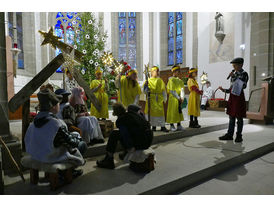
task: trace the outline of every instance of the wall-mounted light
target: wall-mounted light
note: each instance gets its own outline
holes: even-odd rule
[[[262,73],[261,76],[264,77],[266,76],[266,73]]]
[[[253,53],[253,56],[256,56],[256,53]]]
[[[241,50],[245,50],[245,44],[241,44],[240,47]]]

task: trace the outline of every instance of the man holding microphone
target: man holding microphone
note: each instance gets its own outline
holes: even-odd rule
[[[221,86],[218,88],[222,91],[230,94],[227,106],[227,112],[226,112],[229,116],[229,125],[227,133],[219,138],[219,140],[233,140],[234,131],[235,125],[235,120],[237,117],[237,129],[235,142],[242,142],[243,118],[246,117],[246,105],[244,91],[243,91],[246,87],[249,79],[248,74],[246,71],[244,71],[242,67],[244,62],[244,59],[239,57],[234,59],[229,63],[231,63],[234,69],[229,75],[227,79],[231,78],[231,85],[229,89],[225,89]]]

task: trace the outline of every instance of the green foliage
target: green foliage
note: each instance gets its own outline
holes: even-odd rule
[[[105,49],[105,42],[107,38],[107,34],[103,30],[103,26],[101,17],[98,22],[93,13],[84,12],[80,14],[82,28],[75,37],[79,40],[77,42],[75,38],[77,48],[76,49],[86,54],[83,58],[82,64],[78,67],[87,83],[89,84],[95,78],[96,62],[103,71],[103,79],[108,79],[109,88],[108,92],[109,96],[113,94],[115,87],[113,81],[115,77],[109,74],[109,70],[104,66],[100,57],[103,53]],[[85,74],[81,71],[85,70]]]

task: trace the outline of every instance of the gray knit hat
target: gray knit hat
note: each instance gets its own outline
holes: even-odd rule
[[[49,111],[52,107],[56,105],[56,104],[61,102],[63,97],[61,96],[63,95],[57,95],[49,89],[47,88],[42,90],[37,94],[40,105],[40,111]]]

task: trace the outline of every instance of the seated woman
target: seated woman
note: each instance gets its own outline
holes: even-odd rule
[[[83,88],[79,87],[72,89],[71,93],[72,93],[69,101],[71,106],[74,108],[76,116],[76,124],[78,128],[82,130],[82,136],[84,140],[87,144],[104,143],[104,138],[102,134],[100,126],[96,117],[92,116],[91,117],[87,111],[87,108],[84,101],[84,93]]]

